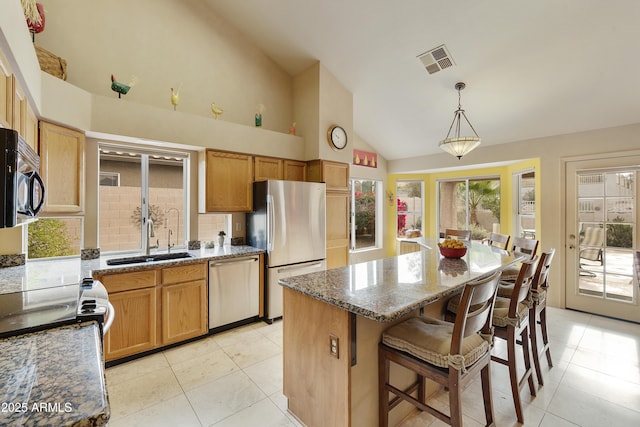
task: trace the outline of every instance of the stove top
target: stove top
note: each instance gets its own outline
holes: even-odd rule
[[[81,283],[2,294],[0,296],[0,336],[14,335],[39,329],[86,320],[95,319],[102,322],[107,311],[108,297],[106,290],[100,282],[85,278]]]

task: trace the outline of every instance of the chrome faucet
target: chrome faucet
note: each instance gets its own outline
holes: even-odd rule
[[[176,211],[177,215],[177,223],[176,228],[179,232],[179,210],[176,208],[170,208],[165,210],[165,214],[167,214],[167,221],[165,221],[165,228],[167,228],[168,224],[168,214],[172,211]],[[173,232],[171,228],[169,228],[168,231],[167,252],[170,253],[171,248],[175,246],[175,243],[171,245],[171,236]],[[177,238],[176,241],[177,243]]]
[[[146,255],[150,255],[150,249],[154,249],[159,247],[159,240],[156,241],[156,245],[152,246],[151,247],[150,240],[151,238],[155,237],[155,234],[153,224],[153,220],[149,217],[146,222],[147,234],[147,236],[145,252]]]

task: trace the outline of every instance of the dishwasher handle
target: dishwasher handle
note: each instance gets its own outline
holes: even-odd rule
[[[219,266],[225,266],[237,264],[241,264],[257,262],[260,259],[257,257],[253,257],[255,258],[237,260],[221,261],[213,261],[209,263],[210,267]]]

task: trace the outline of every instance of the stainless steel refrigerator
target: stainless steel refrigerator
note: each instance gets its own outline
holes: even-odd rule
[[[324,183],[316,183],[293,181],[270,180],[254,183],[253,194],[253,212],[247,215],[247,244],[266,250],[265,295],[265,320],[270,323],[283,315],[283,288],[278,283],[279,279],[326,269],[326,188]]]

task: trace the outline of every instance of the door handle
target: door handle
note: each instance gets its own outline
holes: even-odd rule
[[[575,246],[573,245],[569,245],[569,249],[575,249]]]

